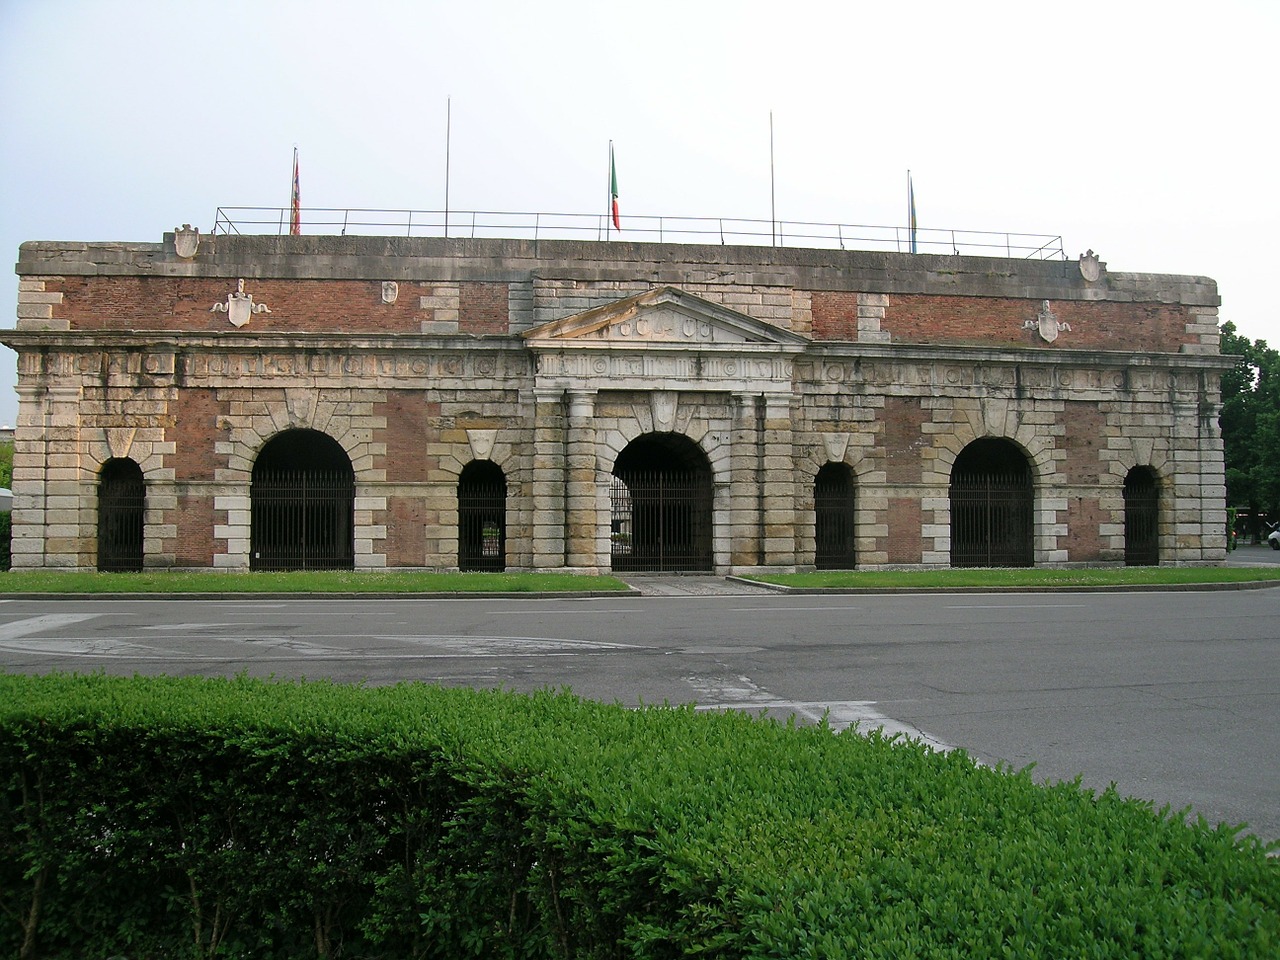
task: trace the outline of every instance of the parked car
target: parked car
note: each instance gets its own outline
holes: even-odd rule
[[[1280,525],[1271,530],[1267,537],[1267,541],[1273,550],[1280,550]]]

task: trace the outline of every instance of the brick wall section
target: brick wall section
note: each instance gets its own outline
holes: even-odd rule
[[[1062,442],[1068,457],[1056,467],[1068,483],[1082,485],[1099,483],[1103,475],[1103,467],[1099,453],[1108,447],[1107,419],[1097,403],[1085,401],[1065,401],[1063,414],[1060,419],[1064,429]]]
[[[63,294],[62,302],[53,305],[53,319],[67,319],[74,330],[145,330],[220,331],[235,330],[225,313],[211,311],[214,303],[224,303],[237,286],[235,279],[221,278],[204,279],[161,277],[71,277],[47,279],[46,289]],[[258,303],[266,304],[271,313],[254,313],[244,329],[260,332],[318,332],[421,333],[422,321],[432,319],[433,311],[422,307],[422,298],[431,296],[436,288],[432,283],[400,282],[395,304],[382,303],[382,282],[362,280],[279,280],[246,278],[245,291]],[[504,285],[476,284],[483,287]]]
[[[1052,301],[1051,310],[1071,328],[1050,345],[1022,323],[1036,318],[1042,301],[1025,299],[891,294],[880,327],[894,342],[1010,345],[1178,352],[1183,344],[1199,346],[1200,338],[1188,333],[1187,324],[1195,320],[1184,306],[1114,302]],[[246,278],[245,290],[272,312],[252,314],[246,329],[262,332],[420,333],[431,322],[455,322],[459,332],[483,335],[506,334],[509,325],[508,284],[493,282],[466,282],[446,288],[428,281],[400,281],[396,303],[382,303],[382,282],[366,280],[281,280]],[[41,306],[77,330],[138,330],[221,331],[233,329],[226,314],[210,310],[237,288],[234,278],[88,276],[46,277],[45,292],[54,302]],[[815,339],[857,342],[860,338],[857,292],[812,291],[812,335]],[[743,311],[788,327],[790,319],[790,291],[776,295],[786,306],[762,306],[736,302],[733,291],[685,283],[685,288]],[[600,302],[637,291],[621,289],[598,292]],[[557,302],[557,315],[574,311],[570,297]],[[458,315],[448,308],[452,290],[457,290]]]
[[[166,436],[175,442],[174,464],[176,480],[214,480],[217,469],[228,468],[228,455],[216,453],[216,442],[226,438],[226,432],[219,428],[219,419],[229,416],[229,403],[219,401],[215,390],[190,388],[178,392],[173,408],[175,412],[174,421]]]
[[[176,543],[166,547],[166,551],[174,554],[174,566],[179,567],[207,569],[212,567],[214,553],[225,553],[225,541],[215,541],[213,537],[214,523],[225,523],[226,511],[214,511],[212,496],[179,495],[176,516]]]
[[[441,407],[439,402],[428,403],[426,394],[420,391],[388,390],[385,402],[374,405],[374,416],[385,418],[386,427],[375,431],[374,442],[385,443],[387,451],[382,466],[386,472],[386,481],[392,483],[420,483],[428,481],[438,468],[439,457],[434,448],[439,444]]]
[[[1067,533],[1058,540],[1059,548],[1065,548],[1068,562],[1095,562],[1106,559],[1114,559],[1100,556],[1102,548],[1101,525],[1110,521],[1109,512],[1105,514],[1096,498],[1070,497],[1067,506]]]
[[[508,330],[509,315],[508,304],[508,285],[503,283],[464,282],[459,284],[460,313],[459,320],[459,332],[478,336],[506,334]]]
[[[856,292],[813,291],[812,296],[812,321],[811,336],[817,340],[858,341],[858,297]]]
[[[920,564],[923,558],[923,539],[921,535],[922,512],[920,499],[914,498],[892,497],[888,499],[888,538],[877,541],[877,549],[886,553],[888,564]]]
[[[1177,353],[1183,344],[1200,343],[1186,332],[1191,318],[1185,307],[1169,304],[1066,301],[1051,301],[1050,308],[1060,321],[1071,325],[1051,344],[1043,340],[1036,329],[1023,329],[1023,322],[1037,319],[1043,301],[1003,298],[909,295],[890,295],[881,328],[890,334],[894,343],[978,344],[1143,351]],[[817,329],[817,297],[815,293],[815,336]]]
[[[387,537],[384,543],[388,567],[420,567],[425,565],[426,543],[426,530],[429,511],[423,498],[391,496],[387,498],[388,507],[386,512],[387,528]]]
[[[890,483],[919,483],[922,478],[923,462],[919,452],[925,441],[922,426],[928,417],[919,398],[905,397],[887,397],[881,415],[884,422],[884,439],[886,480]]]

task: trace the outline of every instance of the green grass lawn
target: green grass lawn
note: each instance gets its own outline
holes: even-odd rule
[[[0,594],[46,593],[53,594],[138,593],[322,593],[341,594],[518,593],[604,591],[626,591],[627,585],[614,577],[553,573],[450,573],[371,571],[230,572],[162,571],[135,573],[101,573],[94,571],[0,571]],[[860,589],[885,590],[988,588],[1044,588],[1097,586],[1219,584],[1280,580],[1280,566],[1272,567],[1140,567],[1093,569],[946,569],[927,571],[830,571],[788,574],[760,574],[745,578],[800,589]]]
[[[790,574],[761,574],[748,577],[753,580],[796,588],[938,589],[979,587],[1002,588],[1020,587],[1029,588],[1153,585],[1223,584],[1280,580],[1280,566],[1272,567],[1133,567],[1054,569],[1015,569],[993,568],[949,569],[925,571],[826,571]]]
[[[175,571],[132,573],[101,573],[94,571],[12,571],[0,573],[0,594],[7,593],[344,593],[368,594],[387,593],[405,594],[436,593],[626,591],[627,585],[613,577],[550,573],[454,573],[353,571],[319,571],[230,573]]]

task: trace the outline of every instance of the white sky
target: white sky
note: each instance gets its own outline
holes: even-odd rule
[[[23,240],[152,241],[185,221],[209,232],[217,206],[287,204],[292,148],[300,148],[303,206],[441,209],[444,204],[446,102],[451,98],[450,209],[600,213],[604,206],[608,141],[615,141],[622,215],[770,218],[769,113],[773,112],[776,206],[778,219],[853,224],[903,224],[906,170],[913,171],[919,226],[1061,234],[1070,258],[1092,247],[1113,270],[1202,275],[1218,280],[1223,314],[1247,336],[1280,342],[1274,294],[1280,214],[1277,138],[1280,2],[988,2],[668,0],[448,0],[437,2],[0,0],[0,245],[13,262]],[[0,349],[0,423],[16,418],[14,353]],[[7,272],[0,282],[7,326],[14,324],[17,278]]]

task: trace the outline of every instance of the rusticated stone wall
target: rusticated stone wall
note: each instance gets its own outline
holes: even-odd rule
[[[697,446],[713,479],[713,564],[717,572],[811,568],[815,556],[814,478],[825,463],[846,463],[854,480],[858,566],[945,566],[951,562],[949,481],[956,458],[974,439],[1003,437],[1024,454],[1035,482],[1034,559],[1040,565],[1118,563],[1124,560],[1124,479],[1130,468],[1149,467],[1159,479],[1161,562],[1213,564],[1225,559],[1222,446],[1217,423],[1219,373],[1216,286],[1204,278],[1111,273],[1062,262],[645,244],[264,237],[205,237],[193,257],[179,257],[171,234],[160,244],[25,243],[21,252],[17,327],[0,338],[19,353],[20,412],[15,441],[14,565],[28,568],[93,567],[97,551],[97,482],[108,459],[138,462],[146,484],[144,563],[151,567],[241,569],[250,565],[252,464],[269,439],[292,427],[321,431],[339,443],[354,467],[355,567],[451,569],[458,564],[458,479],[468,462],[490,459],[508,480],[506,559],[509,568],[607,570],[610,564],[609,481],[614,464],[630,442],[653,433],[678,433]],[[236,316],[236,297],[251,297],[254,308]]]

